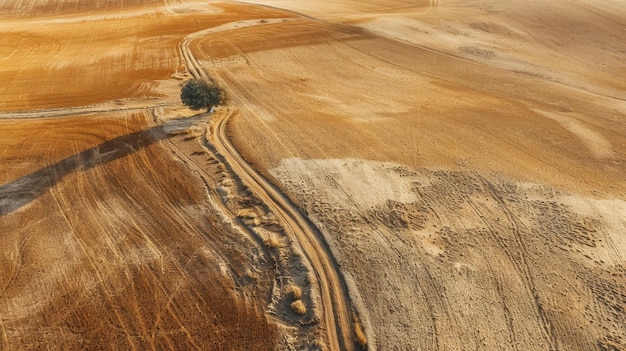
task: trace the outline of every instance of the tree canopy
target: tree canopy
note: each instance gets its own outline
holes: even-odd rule
[[[222,101],[223,97],[222,91],[216,86],[204,80],[198,79],[189,79],[183,86],[181,90],[181,95],[180,95],[182,103],[192,109],[196,110],[205,108],[209,109],[213,106],[217,105]]]

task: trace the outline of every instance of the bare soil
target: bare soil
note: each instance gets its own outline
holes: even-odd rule
[[[0,159],[3,165],[0,183],[0,350],[76,349],[201,350],[298,349],[441,350],[626,350],[626,82],[626,6],[620,2],[566,1],[332,1],[258,0],[242,2],[170,1],[0,1]],[[182,108],[177,95],[183,80],[208,76],[225,89],[230,102],[211,115]]]
[[[198,43],[215,73],[228,88],[239,115],[230,120],[231,139],[247,160],[284,190],[320,229],[341,266],[369,340],[369,349],[442,350],[621,350],[626,348],[625,312],[626,192],[624,71],[626,6],[583,1],[534,2],[459,1],[418,3],[410,2],[305,2],[271,0],[254,2],[288,9],[303,15],[298,19],[257,28],[244,28],[225,36],[208,36]]]
[[[266,284],[246,290],[253,281],[246,278],[246,269],[253,267],[249,250],[254,246],[227,224],[207,197],[204,182],[175,156],[182,152],[169,143],[184,143],[183,136],[172,137],[152,125],[152,115],[116,113],[104,115],[89,115],[50,120],[2,121],[2,135],[13,136],[2,140],[3,163],[13,165],[3,175],[3,184],[0,188],[2,287],[0,310],[2,333],[0,343],[5,350],[48,349],[229,349],[272,348],[278,337],[277,328],[269,323],[260,306],[269,288]],[[268,268],[257,271],[260,277],[269,278]]]

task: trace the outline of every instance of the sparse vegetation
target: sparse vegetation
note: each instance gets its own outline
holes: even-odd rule
[[[258,281],[260,278],[259,274],[253,271],[248,268],[245,272],[245,276],[251,280],[256,281]]]
[[[305,305],[302,300],[296,300],[290,305],[293,310],[298,314],[302,315],[306,314],[307,310]]]
[[[357,321],[355,321],[354,324],[354,330],[357,341],[362,348],[365,348],[367,345],[367,338],[361,324]]]
[[[194,126],[189,129],[183,132],[187,136],[183,139],[186,141],[194,139],[196,139],[206,133],[206,130],[201,126]]]
[[[284,246],[280,240],[280,239],[273,235],[269,235],[264,241],[265,245],[270,248],[279,248]]]
[[[295,285],[289,285],[286,290],[287,294],[288,294],[294,299],[300,299],[302,296],[302,290],[299,286]]]
[[[205,108],[209,109],[214,106],[218,105],[223,101],[224,95],[221,89],[208,81],[199,79],[189,79],[182,87],[180,96],[182,103],[192,109],[197,110]]]

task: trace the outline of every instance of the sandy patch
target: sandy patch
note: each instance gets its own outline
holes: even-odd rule
[[[612,326],[626,316],[619,310],[613,310],[606,296],[618,296],[625,282],[612,275],[624,269],[622,232],[626,229],[622,216],[626,202],[619,200],[596,200],[564,193],[547,186],[536,184],[517,184],[493,175],[488,177],[477,173],[422,169],[414,170],[398,164],[354,159],[326,159],[300,160],[284,159],[270,172],[296,197],[310,217],[324,232],[343,268],[353,279],[352,289],[357,291],[369,313],[378,348],[410,346],[427,349],[443,345],[454,348],[515,349],[517,344],[529,349],[542,349],[556,344],[568,348],[583,349],[623,337],[626,331],[620,327],[607,330],[596,324],[601,320]],[[571,329],[576,328],[579,337],[571,339]]]
[[[388,201],[396,201],[402,203],[408,203],[416,200],[411,191],[411,180],[416,181],[416,179],[406,178],[407,174],[399,173],[393,169],[399,168],[397,164],[385,162],[369,162],[357,159],[344,159],[304,160],[293,158],[281,160],[277,168],[272,170],[272,174],[279,179],[290,179],[294,182],[301,184],[316,184],[320,195],[328,199],[342,203],[354,203],[367,208],[383,205]],[[324,175],[322,179],[316,178],[320,175]]]

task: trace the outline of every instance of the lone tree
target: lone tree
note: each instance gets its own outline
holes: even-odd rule
[[[181,95],[180,95],[182,103],[194,110],[198,110],[204,108],[210,109],[213,106],[217,105],[222,102],[223,96],[222,91],[216,86],[204,80],[196,79],[189,79],[184,85],[181,90]]]

